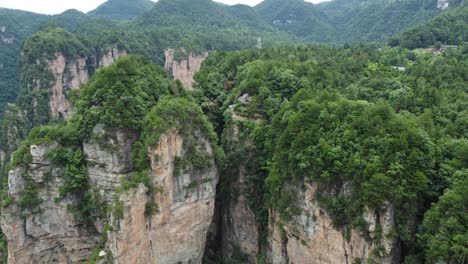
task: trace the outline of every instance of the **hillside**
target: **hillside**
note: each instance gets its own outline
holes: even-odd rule
[[[295,39],[290,37],[287,33],[282,33],[277,30],[260,19],[251,7],[242,5],[230,6],[217,3],[210,0],[161,0],[156,3],[153,9],[131,22],[130,26],[134,31],[143,30],[149,32],[155,42],[163,46],[182,47],[200,50],[233,50],[248,47],[252,47],[256,45],[258,37],[264,37],[264,42],[267,46],[279,42],[285,42],[294,43]]]
[[[300,0],[266,0],[256,6],[255,7],[256,12],[266,21],[271,25],[279,29],[290,33],[308,41],[315,42],[334,42],[337,38],[337,31],[330,22],[326,14],[315,5],[311,3]]]
[[[309,42],[326,42],[333,43],[382,41],[397,33],[439,14],[442,10],[437,7],[437,0],[398,0],[394,1],[376,0],[336,0],[324,2],[316,5],[300,0],[289,0],[285,1],[273,0],[266,0],[255,7],[256,11],[271,24],[282,30],[289,32]],[[449,9],[455,8],[464,2],[459,0],[450,0]]]
[[[87,15],[75,10],[70,10],[56,16],[48,16],[13,10],[1,9],[0,24],[5,26],[5,32],[1,32],[3,44],[0,48],[0,56],[3,60],[2,77],[0,81],[0,91],[6,91],[0,95],[0,109],[8,102],[14,101],[16,94],[19,51],[23,38],[45,27],[63,27],[72,33],[82,35],[92,43],[107,42],[112,39],[133,53],[141,54],[160,65],[164,64],[164,49],[169,47],[176,48],[182,47],[199,52],[206,50],[233,50],[255,46],[260,36],[264,47],[281,44],[306,42],[313,43],[336,43],[377,41],[381,42],[396,34],[440,13],[435,0],[405,0],[391,1],[373,0],[369,1],[357,0],[335,0],[315,5],[301,0],[266,0],[253,8],[243,5],[228,6],[207,0],[161,0],[156,3],[146,0],[135,1],[109,0]],[[135,19],[125,25],[102,20],[107,18],[119,20]],[[449,11],[457,7],[463,1],[457,0],[449,0]],[[463,33],[463,25],[459,25],[455,31]],[[445,42],[442,36],[440,42]]]
[[[39,30],[40,25],[48,19],[48,16],[23,11],[0,8],[0,110],[0,117],[2,116],[4,106],[9,102],[13,102],[16,98],[18,83],[18,77],[17,73],[18,67],[18,59],[22,42],[24,38],[29,36]]]
[[[390,39],[389,44],[393,46],[398,46],[410,49],[431,47],[438,42],[442,44],[459,45],[464,42],[468,42],[468,6],[464,6],[466,7],[457,9],[441,14],[436,17],[422,23]]]
[[[149,0],[109,0],[88,13],[88,15],[93,16],[106,18],[118,21],[129,20],[138,16],[149,10],[153,7],[155,3]]]

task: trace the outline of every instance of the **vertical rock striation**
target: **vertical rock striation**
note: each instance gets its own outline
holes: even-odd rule
[[[155,185],[160,187],[161,191],[153,196],[158,206],[158,210],[154,215],[148,216],[145,212],[145,206],[149,198],[146,194],[146,187],[141,184],[139,188],[122,195],[120,199],[125,209],[122,219],[115,219],[114,231],[110,233],[108,245],[115,259],[115,263],[201,263],[205,247],[207,232],[213,216],[216,186],[218,179],[216,167],[213,160],[208,168],[199,173],[191,171],[176,175],[175,170],[175,161],[176,157],[182,158],[186,155],[184,147],[185,138],[175,131],[160,136],[159,146],[150,151],[151,165],[151,179]],[[213,155],[213,151],[207,139],[199,138],[197,142],[197,148],[204,151],[209,155]]]
[[[355,230],[350,231],[348,239],[345,230],[340,230],[334,227],[331,219],[324,210],[322,210],[315,199],[316,186],[307,182],[304,187],[290,188],[291,193],[295,193],[297,198],[297,205],[300,210],[300,214],[296,216],[290,221],[286,222],[282,221],[275,210],[270,210],[268,246],[268,257],[269,263],[277,264],[288,263],[308,263],[315,264],[352,263],[357,260],[365,262],[372,258],[375,263],[399,263],[398,240],[388,237],[394,228],[393,209],[390,204],[375,212],[367,211],[363,216],[366,222],[367,227],[365,231],[359,232]],[[374,235],[377,224],[382,227],[382,240],[380,244],[382,248],[377,249],[378,242]],[[376,257],[376,250],[380,250]]]
[[[165,69],[167,70],[174,80],[179,80],[187,89],[192,90],[194,82],[194,75],[199,71],[204,60],[208,57],[208,52],[198,55],[190,51],[185,58],[177,58],[174,56],[175,52],[173,49],[167,49],[165,52],[165,59],[166,57],[165,65]]]
[[[67,206],[75,202],[73,198],[67,198],[58,202],[59,191],[63,183],[62,175],[65,169],[53,165],[46,157],[47,151],[57,146],[53,145],[32,145],[30,149],[32,160],[29,165],[17,167],[9,172],[8,181],[8,195],[16,202],[1,210],[1,227],[8,241],[8,260],[9,264],[36,263],[80,263],[89,258],[97,242],[96,234],[91,233],[75,220],[72,214],[67,210]],[[31,196],[30,191],[37,188],[37,198],[41,200],[39,205],[31,203],[20,206],[24,201],[26,195]]]
[[[59,52],[54,54],[55,59],[51,61],[48,61],[48,67],[53,76],[53,83],[49,90],[50,99],[49,100],[51,116],[56,119],[59,118],[68,119],[71,115],[71,107],[69,102],[66,98],[66,93],[70,90],[79,89],[81,85],[87,82],[89,78],[89,76],[85,57],[81,57],[75,60],[67,60],[63,53]]]
[[[98,66],[101,67],[106,67],[110,65],[118,59],[127,55],[126,49],[120,50],[114,47],[112,48],[107,48],[106,50],[100,59],[99,62]]]

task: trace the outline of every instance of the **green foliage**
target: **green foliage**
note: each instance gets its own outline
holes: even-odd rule
[[[409,49],[422,48],[428,48],[435,44],[439,43],[438,47],[434,48],[440,48],[440,44],[460,45],[464,42],[468,42],[468,28],[467,24],[468,20],[468,7],[465,6],[439,15],[400,34],[390,39],[389,44],[393,46],[398,46]]]
[[[439,200],[430,210],[425,213],[423,222],[418,239],[424,249],[424,255],[426,263],[436,263],[440,262],[455,263],[462,263],[468,258],[468,236],[467,229],[468,218],[467,214],[468,208],[468,175],[465,174],[465,179],[448,190],[441,196]]]
[[[181,133],[184,135],[189,136],[197,132],[204,136],[212,143],[217,142],[217,138],[213,130],[212,124],[209,122],[199,106],[185,98],[174,98],[172,99],[163,99],[151,110],[142,122],[142,126],[143,130],[141,138],[143,139],[144,145],[149,147],[157,145],[162,134],[168,132],[172,129]],[[194,160],[199,166],[204,166],[205,161],[197,155],[195,155]]]
[[[3,232],[0,232],[0,255],[1,255],[0,259],[0,263],[8,263],[8,251],[7,240]]]
[[[123,20],[128,20],[138,16],[142,14],[146,11],[150,9],[154,6],[154,2],[147,0],[132,1],[122,0],[111,0],[102,4],[95,9],[89,12],[88,15],[102,17],[107,18],[118,21]]]
[[[37,33],[23,43],[22,51],[24,54],[24,60],[31,64],[35,64],[36,60],[47,59],[51,60],[55,58],[55,54],[61,52],[67,59],[74,59],[86,55],[90,52],[77,37],[61,28],[48,28]]]
[[[352,229],[366,230],[368,224],[361,218],[364,210],[378,210],[384,206],[394,206],[396,229],[389,235],[398,237],[409,254],[416,252],[414,235],[418,219],[452,182],[459,182],[466,178],[466,107],[467,57],[463,47],[437,56],[397,48],[349,45],[343,48],[309,46],[276,48],[212,54],[196,76],[198,91],[192,93],[221,135],[226,161],[221,169],[220,197],[224,204],[235,200],[238,195],[244,195],[254,211],[261,226],[267,221],[262,216],[268,207],[280,213],[281,220],[287,223],[300,213],[295,192],[306,182],[318,187],[316,198],[347,240]],[[375,236],[376,256],[382,249],[379,239],[386,235],[377,230]],[[242,187],[237,182],[240,171],[245,175]],[[405,67],[399,70],[395,66]]]
[[[132,56],[128,56],[119,60],[111,66],[97,71],[94,77],[81,92],[80,98],[77,104],[77,114],[73,117],[78,127],[78,129],[82,135],[89,135],[92,128],[98,124],[103,124],[107,127],[114,128],[124,128],[139,129],[141,120],[146,114],[158,101],[160,96],[169,94],[170,83],[163,69],[149,63],[141,57]]]
[[[40,204],[42,203],[42,199],[39,197],[38,188],[36,183],[29,175],[25,174],[26,175],[23,175],[25,183],[24,189],[21,195],[21,199],[18,201],[18,205],[21,209],[21,212],[27,214],[34,214],[40,212]]]
[[[78,193],[84,191],[88,186],[88,177],[86,165],[82,149],[66,148],[59,146],[50,150],[46,155],[54,164],[65,167],[64,175],[62,176],[64,180],[64,185],[60,189],[60,198],[64,198],[68,195]]]

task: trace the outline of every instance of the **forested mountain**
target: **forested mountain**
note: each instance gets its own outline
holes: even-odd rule
[[[338,43],[368,41],[382,41],[441,12],[437,7],[437,1],[433,0],[364,1],[360,0],[336,0],[315,5],[301,0],[266,0],[253,8],[243,5],[228,6],[208,0],[162,0],[155,3],[147,1],[110,0],[86,15],[76,10],[70,10],[56,16],[47,16],[20,11],[1,9],[0,24],[6,32],[0,32],[2,39],[0,54],[3,66],[1,71],[0,92],[0,110],[8,102],[14,101],[18,84],[17,70],[19,58],[19,50],[23,39],[42,28],[51,27],[62,27],[73,33],[80,35],[93,43],[105,42],[111,39],[132,53],[141,54],[162,65],[164,61],[164,50],[168,47],[189,49],[199,52],[207,50],[232,50],[255,46],[260,36],[264,47],[285,43],[311,42],[316,43]],[[451,37],[439,36],[427,36],[424,45],[431,45],[432,38],[445,44],[444,38],[463,38],[466,9],[461,9],[457,14],[444,16],[456,25]],[[129,23],[118,23],[97,19],[97,17],[108,18],[118,20],[135,19]],[[449,10],[457,7],[464,1],[450,0]],[[406,47],[415,47],[411,44],[402,44]],[[438,19],[431,23],[444,23]]]
[[[337,40],[337,30],[330,22],[327,16],[317,5],[301,0],[266,0],[255,6],[255,9],[260,16],[271,25],[304,39],[314,42],[333,42]]]
[[[467,243],[468,207],[468,80],[467,9],[460,0],[335,0],[315,5],[301,0],[266,0],[255,7],[243,5],[230,6],[207,0],[160,0],[156,2],[111,0],[87,14],[74,10],[50,16],[0,8],[0,107],[7,105],[0,124],[0,259],[2,263],[158,263],[229,264],[334,263],[371,264],[465,263],[468,258]],[[456,48],[433,52],[417,48],[454,43]]]
[[[429,47],[438,42],[441,44],[458,45],[468,41],[468,6],[441,14],[436,17],[418,25],[398,35],[393,37],[389,40],[389,44],[393,46],[399,46],[410,49],[419,48],[424,48]]]
[[[255,7],[256,11],[266,20],[280,29],[289,32],[310,42],[325,42],[334,43],[380,41],[384,40],[393,35],[430,18],[441,12],[436,1],[432,0],[398,0],[394,1],[376,0],[336,0],[324,2],[316,5],[300,0],[266,0]],[[451,0],[448,8],[455,8],[464,3],[459,0]]]
[[[47,20],[47,16],[23,11],[0,8],[0,110],[0,117],[2,116],[3,108],[7,102],[15,102],[18,86],[18,77],[17,73],[19,58],[21,44],[24,38],[29,36],[39,30],[40,25]]]
[[[101,17],[119,21],[124,20],[128,20],[138,16],[149,10],[153,7],[155,3],[149,0],[135,0],[131,1],[125,0],[109,0],[88,13],[88,15]]]

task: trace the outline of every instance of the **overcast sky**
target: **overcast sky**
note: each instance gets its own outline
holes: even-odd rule
[[[57,14],[69,9],[77,9],[81,11],[86,12],[92,10],[102,3],[107,0],[0,0],[0,7],[25,10],[34,12],[38,13],[49,14]],[[215,0],[221,2],[228,4],[235,4],[239,3],[251,5],[252,6],[257,4],[263,0]],[[307,1],[317,3],[325,0],[305,0]]]

